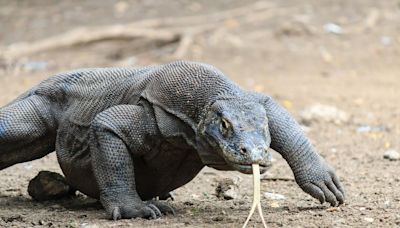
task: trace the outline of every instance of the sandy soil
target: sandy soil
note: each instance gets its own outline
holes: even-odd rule
[[[301,122],[301,111],[317,103],[335,107],[348,115],[349,119],[341,123],[329,121],[313,121],[306,127],[307,133],[318,150],[337,171],[346,189],[347,195],[346,204],[338,208],[321,205],[301,190],[292,179],[293,175],[285,162],[279,155],[275,154],[276,163],[266,176],[280,180],[262,182],[262,191],[283,194],[285,200],[262,199],[265,216],[269,227],[393,227],[400,226],[400,161],[390,161],[383,158],[384,152],[391,149],[400,151],[400,75],[400,6],[398,1],[346,0],[310,1],[300,0],[282,1],[268,1],[269,8],[259,15],[250,11],[243,17],[225,19],[221,25],[195,37],[184,58],[213,64],[221,69],[233,80],[245,88],[270,94],[283,104]],[[9,227],[148,227],[238,227],[244,222],[251,204],[251,177],[234,172],[220,172],[206,167],[192,182],[175,191],[176,200],[170,203],[177,209],[177,215],[151,221],[140,219],[117,221],[107,221],[99,203],[82,195],[72,199],[41,203],[32,201],[26,191],[29,180],[41,170],[60,171],[54,153],[40,160],[17,165],[2,171],[0,177],[0,226]],[[205,15],[254,4],[254,1],[217,1],[204,0],[195,2],[189,1],[142,1],[138,0],[115,2],[102,0],[98,1],[10,1],[0,0],[0,46],[6,46],[17,42],[38,40],[58,34],[79,26],[96,26],[131,22],[149,18]],[[10,65],[0,60],[0,104],[4,105],[25,90],[45,78],[57,72],[83,67],[157,64],[173,60],[172,55],[178,44],[154,42],[142,39],[130,40],[106,41],[42,52],[18,58]],[[218,181],[226,177],[232,178],[239,181],[239,197],[229,201],[216,198],[215,189]],[[260,221],[251,220],[251,226],[260,227]],[[278,178],[289,178],[285,182]],[[205,19],[203,24],[212,23]]]

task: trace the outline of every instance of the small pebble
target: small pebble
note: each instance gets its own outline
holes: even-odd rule
[[[78,227],[83,228],[98,228],[100,227],[96,224],[83,223]]]
[[[382,36],[380,40],[381,40],[381,42],[384,46],[388,46],[392,44],[392,38],[388,36]]]
[[[33,167],[33,165],[29,162],[27,162],[23,164],[23,167],[27,170],[31,170]]]
[[[31,72],[32,71],[46,70],[48,67],[48,62],[42,61],[26,61],[28,62],[23,62],[21,65],[23,70]]]
[[[338,25],[334,23],[328,23],[323,26],[323,27],[326,32],[336,34],[342,34],[343,32],[343,28]]]
[[[267,192],[265,192],[264,194],[264,198],[265,197],[269,199],[276,200],[284,200],[285,198],[285,196],[280,194],[273,193]]]
[[[371,223],[375,220],[374,219],[369,217],[365,217],[364,220],[369,223]]]
[[[338,207],[331,207],[325,210],[329,212],[335,212],[340,211],[342,210]]]
[[[383,157],[386,159],[391,160],[389,161],[393,161],[400,160],[400,153],[395,150],[389,150],[385,152]]]
[[[378,132],[387,132],[391,130],[386,126],[381,124],[379,125],[362,125],[357,128],[357,133],[361,133]]]
[[[391,200],[386,200],[384,203],[385,207],[389,207],[391,202],[389,201]]]
[[[213,217],[212,220],[215,221],[223,221],[224,219],[224,217],[220,216],[215,216],[217,217]]]
[[[237,183],[233,180],[229,178],[225,178],[219,181],[215,190],[216,192],[216,196],[221,199],[230,200],[237,198],[239,194],[238,191],[239,189]]]
[[[278,208],[281,206],[276,202],[272,202],[268,205],[272,208]]]
[[[199,195],[195,194],[192,194],[191,197],[193,199],[199,199]]]
[[[340,124],[348,122],[350,117],[347,113],[343,111],[338,109],[337,107],[333,106],[319,104],[315,104],[306,108],[300,113],[301,121],[304,125],[308,126],[312,123],[317,122],[330,122],[336,124]]]

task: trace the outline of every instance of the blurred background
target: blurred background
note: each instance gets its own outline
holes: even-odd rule
[[[334,0],[246,1],[232,0],[170,1],[140,0],[110,1],[0,0],[0,105],[4,105],[24,91],[53,74],[78,68],[119,66],[134,67],[164,63],[180,59],[199,61],[214,65],[242,87],[271,95],[290,111],[302,125],[318,150],[337,170],[347,190],[347,206],[333,209],[319,204],[301,191],[295,183],[291,172],[281,157],[276,154],[276,164],[265,177],[262,188],[264,192],[283,195],[284,199],[266,194],[263,200],[267,221],[270,227],[288,226],[323,227],[400,226],[400,177],[400,104],[400,1],[396,0]],[[43,169],[60,171],[53,154],[42,160],[19,165],[2,172],[0,178],[0,225],[37,226],[133,226],[208,227],[239,226],[244,221],[251,203],[251,183],[249,177],[233,172],[220,172],[207,168],[192,182],[176,191],[177,199],[173,203],[178,210],[178,216],[149,222],[144,220],[108,222],[97,206],[92,206],[84,197],[68,202],[38,204],[31,202],[26,192],[27,181]],[[216,199],[215,189],[225,178],[234,178],[237,193],[233,200]]]

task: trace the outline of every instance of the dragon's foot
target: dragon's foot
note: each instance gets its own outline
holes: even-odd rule
[[[154,205],[160,210],[162,214],[167,215],[169,214],[176,215],[175,210],[173,207],[166,203],[155,200],[150,200],[152,201],[148,201],[148,203]]]
[[[135,204],[116,206],[112,209],[111,214],[111,218],[114,220],[122,219],[139,218],[155,219],[160,217],[164,214],[171,214],[175,215],[175,213],[174,209],[170,206],[166,204],[162,203],[158,201],[149,201],[139,205]]]
[[[296,180],[300,187],[306,192],[315,198],[317,198],[321,203],[328,202],[333,206],[337,206],[344,203],[345,197],[345,193],[343,188],[333,168],[326,163],[323,159],[317,159],[319,160],[312,161],[307,164],[304,164],[301,169],[295,169],[295,174]]]
[[[110,218],[114,220],[123,219],[139,218],[154,219],[162,217],[164,215],[171,214],[175,215],[175,212],[173,208],[167,204],[156,200],[142,201],[137,194],[127,191],[107,191],[100,194],[100,199]]]
[[[113,220],[124,219],[136,218],[141,217],[139,218],[155,219],[159,217],[161,217],[162,214],[160,210],[155,206],[151,204],[147,204],[149,205],[143,205],[139,206],[135,205],[124,205],[118,206],[113,208],[112,211],[111,215]]]

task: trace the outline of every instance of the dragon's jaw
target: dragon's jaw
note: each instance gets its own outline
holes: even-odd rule
[[[245,174],[253,174],[253,171],[252,164],[236,164],[230,163],[232,164],[229,164],[233,169]],[[262,174],[266,172],[271,166],[272,165],[269,165],[259,164],[260,169],[260,173]]]

